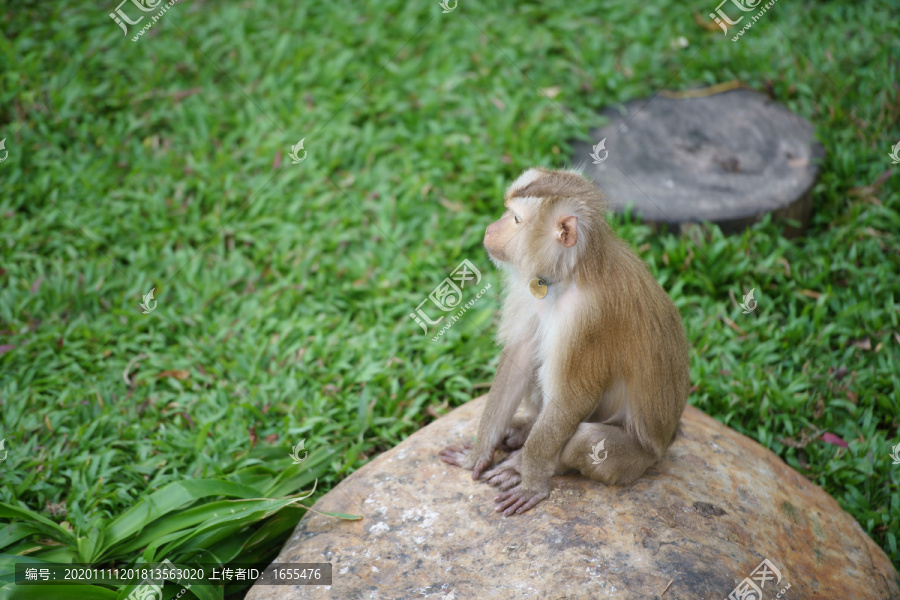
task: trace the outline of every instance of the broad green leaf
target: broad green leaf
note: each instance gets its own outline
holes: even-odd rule
[[[102,521],[91,528],[87,535],[77,539],[77,547],[80,557],[80,562],[89,563],[93,563],[95,559],[100,553],[104,540],[104,532],[103,523]]]
[[[74,537],[70,532],[54,522],[40,514],[26,508],[17,507],[4,503],[0,502],[0,517],[23,519],[32,526],[39,529],[47,535],[54,539],[64,543],[74,543]]]
[[[42,530],[29,523],[24,523],[17,522],[7,524],[4,526],[0,527],[0,550],[4,550],[9,546],[15,542],[31,535],[41,533]]]
[[[302,464],[288,464],[284,470],[268,486],[263,489],[264,497],[273,498],[281,497],[287,494],[293,494],[306,487],[319,477],[327,464],[336,455],[335,451],[317,451],[310,454]]]
[[[283,509],[265,521],[261,525],[246,542],[245,548],[252,548],[257,545],[267,542],[267,545],[285,532],[293,530],[306,511],[303,508],[290,506]]]
[[[168,543],[159,554],[165,556],[176,549],[182,551],[199,550],[226,537],[232,533],[248,525],[265,518],[285,507],[296,503],[308,496],[311,492],[305,496],[295,497],[278,500],[242,500],[232,501],[236,506],[233,513],[229,513],[210,519],[195,528],[185,537],[176,541],[162,540],[155,542],[148,546],[144,553],[145,560],[151,560],[155,555],[157,548]],[[202,535],[201,541],[194,540]]]
[[[137,536],[110,550],[110,556],[130,553],[144,547],[148,544],[170,534],[177,532],[182,532],[186,535],[191,527],[231,510],[233,506],[232,501],[220,500],[181,511],[168,514],[145,528]]]
[[[200,480],[188,480],[170,483],[142,499],[133,507],[111,522],[106,531],[106,538],[111,546],[138,532],[161,516],[184,507],[202,498],[212,496],[226,496],[242,498],[252,498],[260,496],[259,491],[241,484],[219,479],[202,479]]]

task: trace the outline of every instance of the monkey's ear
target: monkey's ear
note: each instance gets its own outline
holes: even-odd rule
[[[560,216],[557,222],[556,235],[557,239],[561,242],[563,246],[568,248],[574,246],[577,240],[577,217],[573,215]]]

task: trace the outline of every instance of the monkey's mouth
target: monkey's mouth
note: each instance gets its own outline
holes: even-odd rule
[[[486,249],[490,258],[496,261],[503,262],[507,262],[507,258],[505,254],[502,250],[492,249],[486,246]]]

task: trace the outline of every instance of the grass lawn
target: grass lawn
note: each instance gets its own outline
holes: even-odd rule
[[[639,252],[680,310],[691,345],[692,404],[764,445],[833,495],[900,567],[900,469],[888,455],[900,437],[900,177],[888,154],[900,137],[900,10],[886,2],[779,2],[736,43],[708,26],[715,2],[527,2],[490,6],[462,1],[450,14],[433,2],[177,2],[136,42],[123,32],[108,15],[117,2],[28,3],[0,12],[0,135],[9,154],[0,168],[0,431],[8,456],[0,465],[0,502],[32,513],[0,512],[0,520],[19,524],[20,539],[0,538],[0,551],[60,561],[136,559],[143,548],[100,550],[104,528],[164,485],[195,479],[241,482],[280,497],[310,489],[318,474],[317,497],[377,454],[486,389],[500,356],[494,342],[500,279],[480,246],[485,226],[498,215],[504,186],[530,165],[565,166],[570,156],[566,142],[603,123],[598,109],[656,93],[740,80],[811,120],[826,153],[815,195],[815,217],[806,237],[787,242],[776,223],[764,222],[740,235],[657,236],[641,224],[618,218],[616,228]],[[493,285],[473,309],[435,343],[408,314],[465,258]],[[273,505],[232,532],[242,543],[263,518],[283,538],[302,511]],[[280,546],[250,549],[219,539],[223,555],[262,560]],[[295,468],[288,453],[301,439],[316,460]],[[754,287],[759,308],[745,316],[736,304]],[[294,165],[287,153],[302,138],[307,157]],[[155,310],[144,315],[139,305],[153,287]],[[230,495],[211,487],[207,501]]]

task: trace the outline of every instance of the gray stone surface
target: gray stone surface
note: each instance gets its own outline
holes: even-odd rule
[[[812,209],[811,189],[818,175],[817,161],[824,153],[814,138],[814,128],[809,122],[758,92],[740,89],[698,98],[669,98],[661,96],[628,102],[622,112],[611,109],[604,111],[611,123],[590,133],[594,145],[605,139],[606,160],[596,165],[591,157],[592,144],[574,142],[573,164],[586,164],[586,171],[609,196],[615,210],[620,212],[631,203],[645,221],[679,227],[685,223],[708,221],[719,224],[725,232],[739,231],[771,211],[778,218],[794,218],[802,223],[801,229],[787,231],[788,235],[796,235],[806,228]],[[603,159],[604,150],[596,154]]]

